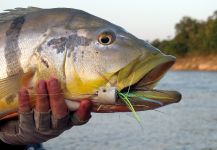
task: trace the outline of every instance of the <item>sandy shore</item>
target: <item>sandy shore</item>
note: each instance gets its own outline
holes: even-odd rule
[[[193,70],[210,71],[217,71],[217,55],[215,54],[216,55],[211,55],[201,56],[197,55],[187,56],[183,58],[177,58],[177,61],[172,68],[172,70]]]

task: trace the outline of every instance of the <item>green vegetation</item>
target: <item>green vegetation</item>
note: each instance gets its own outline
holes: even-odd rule
[[[208,18],[207,20],[203,21],[197,20],[190,17],[183,17],[180,22],[175,25],[175,32],[176,30],[175,36],[173,39],[163,40],[161,41],[157,39],[152,42],[153,45],[161,50],[166,53],[169,54],[181,57],[186,55],[187,54],[206,54],[217,53],[217,11],[215,11],[213,15],[209,17]]]

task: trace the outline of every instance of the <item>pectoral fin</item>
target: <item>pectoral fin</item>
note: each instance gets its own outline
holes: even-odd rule
[[[0,80],[0,99],[1,99],[12,94],[13,93],[17,93],[17,92],[21,86],[21,78],[23,73],[19,73],[19,74],[14,75]]]
[[[9,118],[5,116],[15,116],[11,114],[16,112],[14,111],[17,111],[18,105],[18,92],[21,88],[22,86],[27,87],[29,82],[32,78],[34,74],[33,70],[27,72],[26,73],[20,72],[17,74],[0,80],[0,120],[2,120],[2,118]]]

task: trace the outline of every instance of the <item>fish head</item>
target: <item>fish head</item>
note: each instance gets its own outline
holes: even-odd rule
[[[67,84],[66,86],[69,94],[68,98],[81,98],[88,97],[90,98],[96,96],[100,88],[103,87],[109,88],[110,87],[115,88],[119,94],[124,94],[128,97],[137,111],[142,110],[152,109],[180,101],[181,95],[175,91],[171,91],[155,90],[154,88],[158,82],[175,62],[175,57],[163,54],[162,52],[144,40],[139,39],[122,28],[99,18],[91,16],[90,18],[78,18],[78,23],[73,22],[71,28],[76,30],[78,37],[83,37],[83,41],[79,42],[87,44],[78,44],[73,50],[72,54],[66,61],[66,66],[68,66],[66,73]],[[106,112],[129,111],[129,110],[125,103],[121,100],[121,96],[119,95],[114,104],[106,104],[100,99],[94,103],[94,107],[97,112]],[[97,110],[100,105],[101,109]]]

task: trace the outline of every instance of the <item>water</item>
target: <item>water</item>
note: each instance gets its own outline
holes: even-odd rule
[[[217,72],[185,72],[169,72],[166,76],[160,83],[158,87],[160,89],[177,90],[181,92],[183,96],[182,102],[174,104],[158,109],[161,112],[155,111],[148,111],[139,113],[142,119],[143,128],[140,127],[130,113],[102,114],[92,114],[92,117],[88,124],[78,127],[74,127],[60,136],[45,143],[44,142],[44,147],[49,150],[59,149],[64,150],[141,150],[213,150],[217,150]]]

